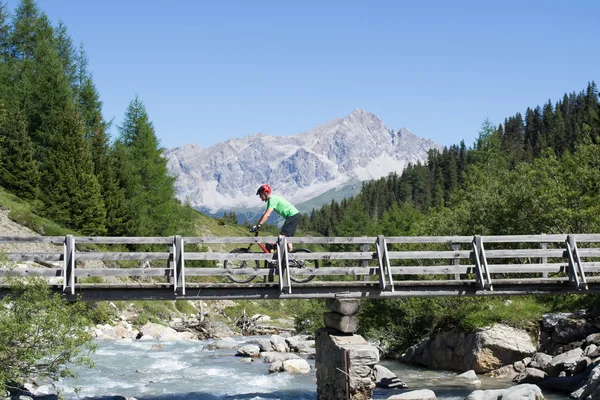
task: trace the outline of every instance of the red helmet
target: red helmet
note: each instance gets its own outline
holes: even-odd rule
[[[262,184],[264,185],[260,186],[256,193],[256,195],[260,195],[261,193],[270,194],[272,190],[269,184]]]

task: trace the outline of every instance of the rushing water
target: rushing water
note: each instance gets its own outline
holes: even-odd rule
[[[79,378],[65,380],[58,383],[58,389],[65,400],[92,399],[106,399],[111,396],[134,397],[139,400],[253,400],[274,399],[289,400],[316,400],[316,379],[313,360],[308,360],[312,373],[304,375],[284,373],[268,373],[269,365],[260,359],[252,362],[244,362],[242,358],[235,356],[235,350],[208,350],[207,345],[213,341],[192,341],[162,342],[141,340],[130,343],[104,340],[98,342],[99,346],[93,357],[96,365],[94,369],[76,368]],[[419,369],[394,362],[382,360],[381,364],[393,371],[412,389],[432,389],[440,400],[461,400],[475,389],[493,389],[509,387],[512,383],[496,379],[482,378],[482,385],[475,387],[456,379],[456,373]],[[385,399],[401,391],[388,389],[375,389],[374,399]],[[549,400],[565,400],[569,396],[544,393]],[[251,337],[237,337],[239,344],[247,343]],[[152,349],[153,345],[163,346],[162,350]]]

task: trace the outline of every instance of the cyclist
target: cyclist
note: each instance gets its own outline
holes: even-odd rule
[[[273,210],[286,219],[280,231],[280,235],[290,237],[294,236],[300,219],[300,213],[291,203],[282,197],[272,194],[272,190],[269,184],[262,184],[255,194],[260,197],[262,201],[267,202],[267,207],[257,224],[250,229],[251,232],[257,232],[270,216]],[[292,243],[288,243],[288,251],[292,252]]]

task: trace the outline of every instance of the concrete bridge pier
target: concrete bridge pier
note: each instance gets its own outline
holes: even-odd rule
[[[357,316],[359,305],[359,300],[349,300],[327,299],[326,306],[329,311],[324,314],[325,327],[318,330],[316,334],[316,358],[317,396],[318,400],[366,400],[372,398],[372,390],[376,387],[374,368],[379,361],[379,353],[377,348],[368,344],[362,336],[354,334],[358,327]]]

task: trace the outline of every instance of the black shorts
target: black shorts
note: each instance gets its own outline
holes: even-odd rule
[[[284,236],[291,237],[295,234],[298,224],[300,220],[300,213],[299,213],[287,218],[284,223],[281,229],[280,234]]]

